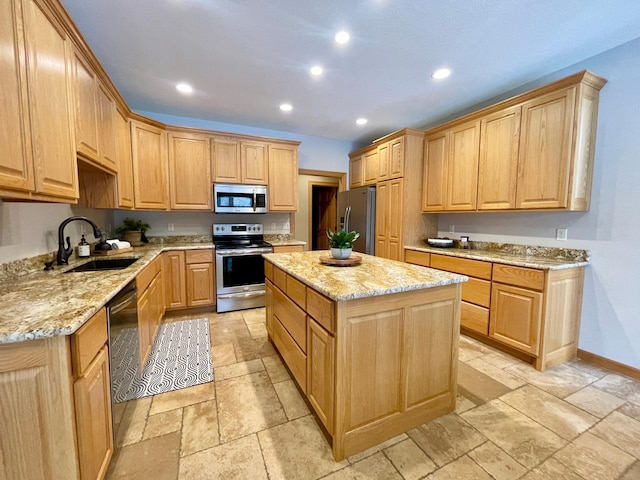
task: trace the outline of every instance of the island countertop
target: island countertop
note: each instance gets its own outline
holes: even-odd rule
[[[358,253],[352,254],[362,256],[362,263],[354,266],[340,267],[325,265],[320,262],[320,257],[329,255],[329,251],[308,251],[304,252],[262,254],[263,257],[287,273],[326,296],[337,301],[348,300],[423,289],[460,283],[469,279],[465,276]]]

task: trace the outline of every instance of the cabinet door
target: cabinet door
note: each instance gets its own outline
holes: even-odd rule
[[[522,125],[518,169],[516,201],[516,207],[521,209],[534,208],[563,208],[567,206],[569,173],[571,156],[571,146],[573,139],[573,123],[575,96],[575,86],[534,99],[522,105]]]
[[[135,207],[142,209],[161,209],[166,210],[168,206],[167,181],[166,134],[159,128],[136,121],[131,121],[132,157],[135,195]]]
[[[104,477],[113,452],[113,441],[111,403],[111,395],[109,375],[108,351],[106,344],[95,358],[84,375],[75,382],[74,386],[76,417],[76,427],[78,439],[78,449],[80,469],[80,479],[93,480]]]
[[[308,316],[307,327],[307,340],[308,344],[307,351],[307,397],[329,434],[333,434],[334,365],[334,338],[312,318]]]
[[[182,251],[168,251],[163,254],[163,273],[165,281],[165,304],[166,308],[181,308],[186,307],[187,303],[186,298],[186,274],[185,253]]]
[[[441,211],[445,211],[445,202],[447,191],[447,166],[449,142],[449,132],[445,131],[429,136],[425,137],[424,150],[423,185],[423,193],[422,212]]]
[[[269,186],[268,197],[269,211],[298,211],[298,170],[297,147],[286,145],[271,144],[269,147],[269,160],[268,164],[269,176]]]
[[[202,263],[200,264],[190,264],[186,266],[187,304],[189,307],[215,304],[214,279],[214,268],[212,263]]]
[[[376,148],[376,150],[363,154],[364,168],[364,185],[371,185],[375,184],[378,178],[379,173],[378,160],[378,153]]]
[[[245,184],[267,184],[268,176],[268,149],[267,144],[259,142],[241,141],[241,182]]]
[[[97,92],[98,119],[99,163],[106,168],[112,171],[117,172],[118,167],[117,158],[116,134],[115,130],[116,112],[115,102],[109,93],[102,84],[98,83]]]
[[[375,228],[376,232],[376,236],[375,255],[384,258],[388,258],[389,254],[389,245],[387,237],[387,229],[389,213],[388,209],[389,207],[390,190],[389,181],[377,183],[376,192],[376,224]]]
[[[378,181],[383,181],[389,178],[389,142],[378,146],[377,150],[378,154]]]
[[[274,319],[273,310],[273,286],[269,280],[265,280],[265,288],[266,322],[266,327],[268,334],[269,338],[273,339],[273,323]]]
[[[170,194],[170,209],[205,210],[212,211],[212,196],[211,167],[209,137],[202,135],[172,132],[168,134]]]
[[[363,156],[359,156],[350,159],[349,168],[349,176],[350,188],[354,188],[359,187],[364,185],[363,172]]]
[[[131,133],[128,118],[117,110],[116,115],[117,155],[118,163],[117,179],[118,201],[118,206],[122,208],[134,208],[134,195],[133,172],[131,148]]]
[[[395,178],[402,177],[404,172],[404,137],[400,137],[402,138],[395,139],[389,142],[389,178]]]
[[[73,56],[72,69],[74,92],[74,100],[76,149],[78,153],[93,160],[97,161],[99,156],[98,133],[98,111],[96,101],[96,90],[97,80],[96,75],[85,58],[78,50],[74,49]]]
[[[27,63],[27,72],[34,165],[36,173],[36,192],[43,194],[74,200],[78,198],[78,177],[74,135],[71,93],[71,46],[62,27],[54,18],[51,12],[37,0],[23,1]]]
[[[145,365],[146,359],[150,349],[150,330],[149,326],[153,321],[153,305],[151,300],[150,302],[149,287],[145,291],[139,294],[137,302],[138,324],[139,343],[140,365],[142,369]]]
[[[454,211],[475,210],[477,203],[477,182],[480,132],[480,122],[476,121],[455,127],[450,130],[450,145],[447,168],[447,195],[446,210]]]
[[[491,294],[491,305],[489,327],[489,335],[499,341],[518,349],[534,355],[538,355],[541,322],[542,302],[542,293],[508,285],[493,282]]]
[[[389,180],[389,196],[387,208],[387,231],[388,247],[387,258],[398,261],[402,261],[403,248],[402,233],[403,211],[403,179],[399,179]]]
[[[211,141],[213,172],[213,179],[214,183],[241,183],[240,143],[239,140],[235,138],[219,137],[214,137]]]
[[[0,150],[0,188],[6,188],[24,191],[33,191],[35,187],[32,155],[28,105],[26,84],[25,55],[23,45],[22,30],[20,26],[22,22],[19,16],[20,0],[5,1],[0,4],[0,43],[3,47],[0,57],[0,83],[2,90],[0,97]]]
[[[483,118],[481,122],[480,157],[478,171],[478,196],[477,205],[479,210],[515,209],[518,154],[520,131],[521,107],[518,106],[500,111]]]

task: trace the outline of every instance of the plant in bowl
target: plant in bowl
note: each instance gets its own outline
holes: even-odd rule
[[[359,233],[354,231],[348,232],[344,230],[337,232],[333,232],[330,228],[327,232],[327,236],[329,241],[329,245],[332,257],[339,259],[348,259],[352,252],[353,243],[359,238]]]
[[[149,224],[141,220],[137,220],[129,218],[125,218],[123,221],[123,226],[116,228],[116,234],[121,235],[123,240],[128,241],[133,246],[141,246],[146,241],[146,237],[144,237],[144,233],[151,228]]]

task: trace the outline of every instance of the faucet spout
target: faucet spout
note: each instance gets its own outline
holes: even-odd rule
[[[68,259],[73,251],[73,249],[70,244],[70,240],[67,236],[67,249],[64,245],[64,229],[67,224],[73,221],[80,220],[89,223],[93,229],[94,236],[99,239],[102,234],[98,226],[89,219],[83,216],[74,216],[68,218],[61,223],[58,229],[58,240],[59,248],[57,254],[57,265],[61,265],[68,264]]]

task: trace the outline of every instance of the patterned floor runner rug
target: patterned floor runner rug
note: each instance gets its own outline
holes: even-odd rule
[[[214,378],[210,347],[209,324],[206,319],[194,319],[183,321],[161,324],[145,366],[140,372],[137,367],[139,355],[138,334],[136,328],[128,328],[121,331],[111,345],[111,365],[112,393],[115,403],[117,403],[184,388],[213,381]]]

